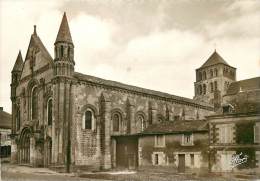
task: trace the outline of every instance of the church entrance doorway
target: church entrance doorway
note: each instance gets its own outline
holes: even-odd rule
[[[20,158],[21,164],[29,164],[30,162],[30,136],[31,134],[29,129],[27,128],[26,128],[22,131],[20,141]]]

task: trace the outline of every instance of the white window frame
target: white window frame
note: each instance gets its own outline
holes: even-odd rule
[[[92,109],[88,108],[84,111],[82,118],[82,129],[85,130],[90,130],[94,131],[96,126],[95,121],[96,123],[95,119],[94,112]],[[85,124],[85,115],[86,111],[90,111],[92,114],[92,119],[91,122],[92,120],[91,125],[91,129],[86,129]]]
[[[154,140],[154,146],[157,147],[165,147],[165,135],[155,135]],[[160,144],[158,141],[158,137],[162,137],[162,141]]]
[[[225,144],[232,143],[233,143],[233,133],[232,129],[233,125],[231,124],[222,124],[224,125],[220,125],[216,126],[219,128],[219,143]]]

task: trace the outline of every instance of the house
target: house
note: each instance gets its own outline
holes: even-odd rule
[[[3,110],[3,107],[0,107],[0,151],[1,149],[0,154],[1,158],[7,160],[5,159],[9,160],[10,159],[11,151],[11,141],[10,137],[11,131],[11,114],[8,113]]]
[[[138,144],[139,166],[144,167],[152,165],[155,166],[168,166],[172,167],[177,171],[181,172],[188,171],[208,171],[208,122],[205,120],[178,120],[180,121],[167,122],[151,125],[140,135]]]
[[[227,91],[226,95],[223,96],[222,113],[206,117],[209,121],[210,145],[210,167],[213,172],[239,172],[260,173],[260,77],[256,77],[250,79],[238,81],[231,83]]]

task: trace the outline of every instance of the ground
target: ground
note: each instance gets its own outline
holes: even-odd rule
[[[201,181],[228,181],[247,180],[260,181],[260,177],[251,176],[251,177],[239,175],[241,176],[235,176],[231,174],[221,175],[223,176],[210,174],[200,176],[185,174],[171,174],[163,172],[162,171],[158,172],[154,171],[150,172],[142,170],[138,171],[114,171],[93,173],[89,172],[73,173],[58,173],[54,171],[50,170],[46,168],[33,168],[25,166],[20,166],[9,164],[2,164],[2,181],[17,181],[15,180],[23,181],[31,180],[32,181],[42,181],[46,180],[59,181],[109,181],[113,180],[118,181]]]

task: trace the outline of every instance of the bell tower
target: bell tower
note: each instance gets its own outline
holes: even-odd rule
[[[196,81],[194,84],[195,93],[194,100],[196,100],[209,103],[213,105],[216,109],[221,106],[223,94],[224,96],[229,86],[232,82],[236,81],[236,68],[235,68],[231,66],[220,56],[216,50],[215,50],[207,60],[200,68],[196,69]]]
[[[74,68],[75,64],[74,59],[74,47],[67,19],[66,14],[67,13],[64,13],[57,36],[56,40],[54,44],[55,45],[54,52],[55,56],[54,61],[54,75],[57,76],[73,76]]]

